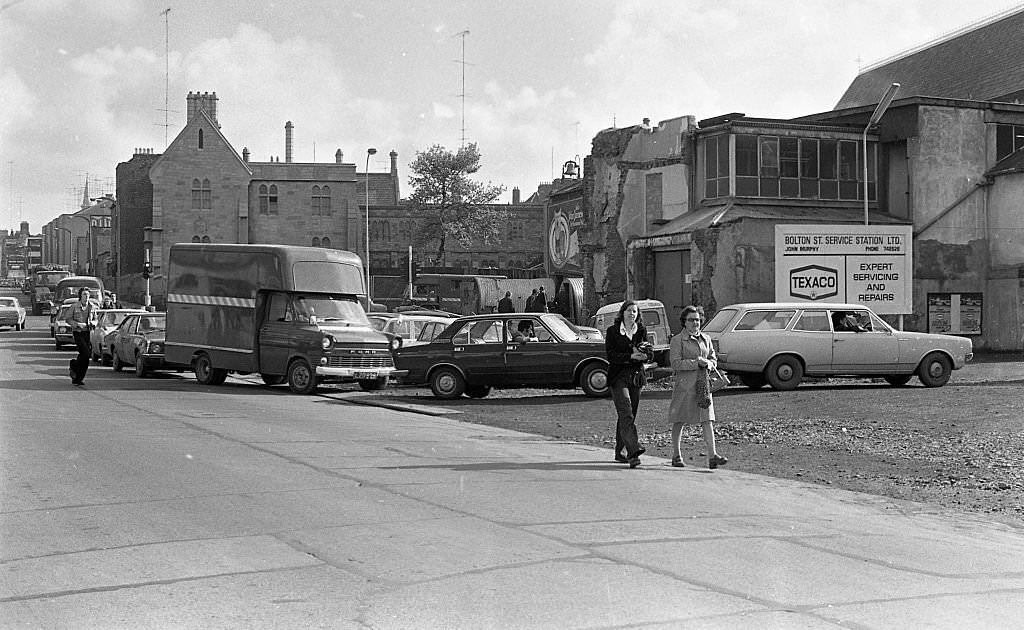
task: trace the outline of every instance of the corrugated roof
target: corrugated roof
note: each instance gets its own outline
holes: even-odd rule
[[[1021,38],[1024,33],[1024,7],[1017,8],[912,51],[870,67],[857,76],[836,105],[836,110],[876,104],[892,82],[901,83],[897,99],[920,96],[974,100],[1010,100],[1024,88],[1024,45]]]

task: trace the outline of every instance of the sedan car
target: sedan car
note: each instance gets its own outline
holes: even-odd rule
[[[464,394],[476,398],[486,397],[492,388],[542,387],[581,388],[588,396],[601,397],[609,395],[607,378],[608,365],[604,342],[580,338],[566,318],[554,313],[504,313],[459,317],[429,343],[399,349],[395,353],[396,368],[409,371],[404,383],[419,385],[429,385],[435,397],[446,399],[457,398]],[[513,336],[525,320],[532,324],[533,340],[522,342],[513,341]]]
[[[8,326],[13,327],[17,330],[24,330],[26,319],[26,311],[17,299],[12,297],[0,297],[0,326]]]
[[[105,338],[104,342],[110,350],[114,371],[120,371],[127,366],[134,366],[137,377],[144,377],[151,371],[162,369],[177,369],[181,367],[165,363],[164,346],[166,323],[166,313],[144,312],[128,314],[118,327]]]
[[[774,303],[747,303],[722,307],[702,329],[712,340],[718,354],[719,366],[740,379],[748,387],[756,389],[768,384],[779,390],[794,390],[804,377],[881,377],[894,386],[904,386],[915,374],[925,387],[939,387],[948,382],[952,371],[961,368],[973,358],[973,344],[967,337],[895,330],[868,308],[858,304]]]
[[[428,342],[456,318],[413,312],[403,312],[401,313],[368,313],[367,317],[374,328],[388,336],[393,351],[404,346],[413,346]],[[425,329],[429,330],[426,335],[421,337]]]
[[[55,348],[60,351],[64,345],[75,345],[71,326],[64,321],[70,314],[73,304],[73,302],[61,306],[55,313],[51,322],[51,327],[53,331],[53,337],[55,341]]]
[[[105,365],[109,365],[112,360],[112,353],[108,347],[103,344],[106,336],[117,328],[129,314],[138,313],[143,313],[147,311],[140,309],[101,309],[96,312],[96,323],[90,334],[90,339],[92,347],[92,359]]]

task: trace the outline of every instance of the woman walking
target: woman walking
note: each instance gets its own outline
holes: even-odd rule
[[[672,447],[673,451],[672,466],[681,467],[685,465],[681,456],[680,443],[683,424],[700,424],[703,428],[703,437],[707,448],[709,469],[713,469],[726,464],[728,460],[717,453],[713,424],[715,417],[714,404],[710,393],[707,389],[698,396],[698,384],[701,379],[706,387],[709,370],[717,368],[717,356],[710,339],[700,331],[701,315],[694,305],[683,308],[680,318],[684,330],[672,338],[670,349],[670,363],[674,373],[673,392],[668,416],[672,424]],[[705,392],[710,403],[706,408],[699,403]]]
[[[646,451],[640,446],[635,421],[640,399],[640,393],[645,381],[643,365],[650,357],[643,349],[647,345],[647,332],[639,316],[639,308],[633,300],[625,300],[621,306],[613,324],[605,331],[606,352],[609,363],[608,380],[617,415],[615,450],[615,461],[627,463],[631,469],[640,465],[639,456]]]
[[[71,328],[74,341],[78,351],[78,357],[70,361],[70,372],[72,385],[82,385],[88,368],[92,352],[90,340],[90,329],[94,316],[94,305],[90,300],[90,292],[88,288],[82,287],[78,293],[79,301],[74,304],[65,320]]]

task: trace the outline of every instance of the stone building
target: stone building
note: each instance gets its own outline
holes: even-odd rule
[[[1017,9],[870,68],[853,82],[835,110],[786,120],[760,119],[734,113],[701,120],[687,116],[598,133],[584,168],[585,225],[581,234],[588,308],[629,297],[655,297],[665,302],[676,331],[678,311],[689,302],[703,306],[708,313],[730,302],[775,300],[775,226],[809,224],[910,226],[913,249],[912,311],[899,314],[905,329],[970,334],[977,349],[1022,350],[1024,313],[1024,218],[1018,210],[1024,202],[1024,81],[1024,51],[1016,42],[1024,26],[1024,9]],[[874,128],[865,129],[885,88],[895,81],[901,84],[897,97]],[[965,319],[950,328],[934,315],[941,309]],[[967,320],[976,309],[981,322]],[[865,144],[868,176],[864,186]]]

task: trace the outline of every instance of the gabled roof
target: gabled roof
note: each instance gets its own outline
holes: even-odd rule
[[[1024,7],[1017,7],[972,25],[936,41],[867,68],[855,78],[837,104],[835,110],[876,104],[892,82],[901,83],[898,98],[922,96],[988,101],[1014,101],[1024,89],[1024,46],[1021,41],[1024,30]]]
[[[237,162],[251,175],[252,171],[249,166],[241,157],[221,131],[219,125],[207,114],[205,110],[200,110],[185,125],[151,167],[151,169],[155,169],[176,150],[178,145],[184,142],[185,135],[194,127],[205,121],[206,127],[216,134],[228,149]]]

